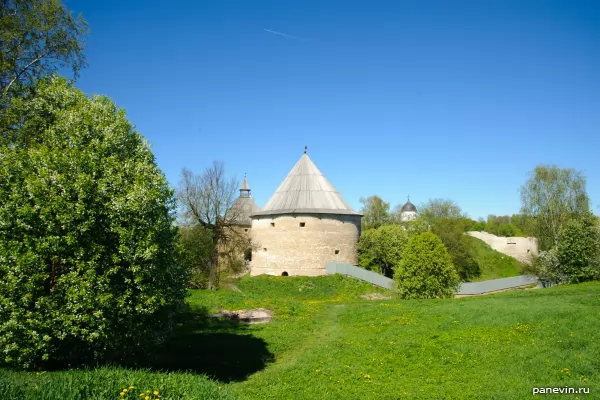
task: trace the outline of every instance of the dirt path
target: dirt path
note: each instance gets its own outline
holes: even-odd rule
[[[279,358],[274,365],[269,366],[266,371],[270,373],[279,373],[283,370],[293,368],[302,360],[302,355],[308,352],[317,345],[321,347],[323,345],[333,341],[338,337],[338,332],[339,328],[337,322],[338,315],[345,306],[344,304],[337,304],[328,306],[322,311],[313,317],[321,322],[315,329],[307,333],[306,338],[301,345]]]

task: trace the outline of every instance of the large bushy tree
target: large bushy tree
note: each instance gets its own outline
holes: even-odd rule
[[[449,253],[459,275],[463,281],[468,281],[480,275],[480,268],[471,251],[469,241],[465,234],[472,225],[472,221],[463,213],[461,209],[454,201],[447,199],[432,199],[420,207],[420,217],[427,221],[432,232],[439,237]]]
[[[554,165],[540,165],[535,168],[527,182],[521,188],[521,198],[522,206],[521,211],[524,215],[533,219],[533,232],[538,241],[540,250],[547,250],[559,244],[560,231],[570,219],[577,218],[589,210],[589,200],[586,190],[586,179],[582,173],[573,169],[562,169]]]
[[[584,213],[580,218],[571,220],[567,222],[561,232],[558,244],[556,247],[556,254],[561,274],[570,283],[577,283],[596,279],[600,279],[600,233],[597,218],[590,213]]]
[[[13,93],[18,93],[23,87],[35,84],[36,80],[61,68],[70,68],[76,77],[78,72],[85,64],[85,57],[83,53],[84,39],[88,31],[87,24],[81,15],[76,17],[64,7],[60,0],[1,0],[0,5],[0,97],[5,99]]]
[[[361,236],[358,246],[358,253],[359,265],[363,268],[373,271],[391,278],[397,265],[401,261],[403,249],[408,241],[408,235],[405,229],[399,225],[386,225],[375,229],[367,229]]]
[[[441,220],[466,218],[466,216],[456,202],[454,200],[437,198],[438,199],[430,199],[419,207],[419,215],[425,219],[429,224],[434,225],[437,221]]]
[[[178,234],[174,225],[175,199],[145,140],[126,119],[125,112],[106,97],[99,96],[88,98],[61,77],[40,80],[34,97],[16,100],[9,108],[17,134],[8,139],[0,136],[0,351],[2,362],[17,366],[43,368],[55,363],[71,364],[96,362],[105,359],[122,360],[140,352],[151,351],[155,345],[164,340],[174,326],[173,316],[185,303],[187,272],[179,261]]]
[[[411,237],[403,253],[402,259],[395,271],[394,278],[397,282],[400,294],[404,299],[429,298],[441,298],[452,297],[457,290],[460,282],[459,277],[454,267],[450,256],[441,240],[434,234],[430,232],[425,232]]]
[[[377,195],[373,195],[366,198],[361,197],[359,201],[362,205],[360,212],[364,215],[361,220],[362,229],[366,230],[372,228],[376,228],[391,223],[390,204]]]

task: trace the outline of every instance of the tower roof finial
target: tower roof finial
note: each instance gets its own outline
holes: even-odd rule
[[[304,154],[308,153],[307,152],[307,147],[305,144],[304,150]]]

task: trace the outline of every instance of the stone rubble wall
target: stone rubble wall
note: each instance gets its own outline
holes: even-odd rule
[[[499,252],[515,258],[521,262],[530,263],[531,261],[531,256],[538,256],[538,248],[537,239],[532,237],[522,238],[524,237],[501,237],[485,232],[470,231],[467,234],[483,241],[493,249]]]

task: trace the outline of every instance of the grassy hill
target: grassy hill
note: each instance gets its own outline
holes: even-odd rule
[[[365,300],[361,294],[383,292],[379,289],[354,279],[339,276],[309,277],[263,277],[243,278],[236,284],[240,291],[193,291],[189,301],[193,311],[183,321],[178,336],[156,352],[156,363],[149,366],[152,370],[126,369],[118,367],[84,371],[45,372],[40,375],[28,372],[0,371],[0,398],[73,399],[77,398],[118,399],[120,390],[128,385],[157,389],[163,399],[206,398],[277,399],[513,399],[531,398],[533,387],[589,388],[590,395],[545,395],[545,398],[575,399],[596,398],[600,392],[600,322],[597,317],[600,300],[600,282],[536,290],[514,291],[473,298],[415,301],[391,300]],[[204,314],[222,309],[235,310],[256,307],[270,308],[276,313],[273,322],[263,325],[237,325],[225,320],[206,319]],[[76,396],[71,393],[93,393],[93,396]],[[165,372],[179,369],[190,372]]]
[[[493,249],[480,239],[466,235],[469,245],[469,251],[480,266],[482,272],[480,277],[473,279],[473,281],[480,281],[523,275],[523,264],[514,258],[503,254]]]

